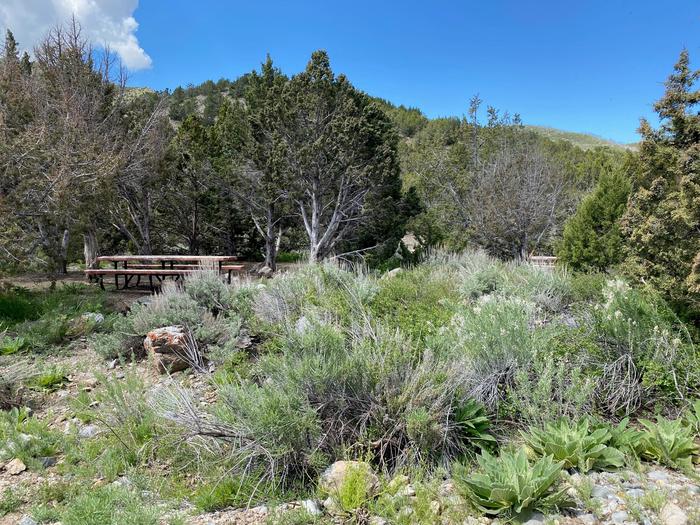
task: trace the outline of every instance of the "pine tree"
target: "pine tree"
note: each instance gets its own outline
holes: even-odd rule
[[[700,91],[694,87],[700,76],[700,71],[691,71],[688,53],[684,50],[667,81],[665,95],[654,105],[662,125],[656,130],[643,118],[639,130],[643,138],[640,148],[640,171],[635,182],[635,189],[622,222],[622,230],[627,240],[625,269],[631,276],[656,288],[680,310],[697,319],[700,315],[700,294],[692,286],[692,264],[700,250],[700,114],[697,109],[700,104]]]
[[[595,188],[581,203],[576,212],[565,225],[562,240],[556,254],[562,262],[575,270],[599,270],[604,271],[621,261],[623,241],[619,225],[619,221],[625,210],[631,187],[630,180],[618,169],[609,169],[602,172]]]

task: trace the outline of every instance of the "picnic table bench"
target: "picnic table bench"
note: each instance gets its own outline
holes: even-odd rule
[[[147,255],[119,255],[115,256],[101,256],[96,259],[98,267],[85,270],[86,275],[90,281],[95,280],[99,283],[101,288],[104,289],[104,277],[114,277],[115,289],[126,289],[135,277],[137,287],[140,283],[142,278],[148,278],[150,288],[154,290],[154,283],[159,285],[168,277],[177,280],[197,270],[202,266],[218,267],[219,273],[226,273],[228,282],[231,282],[232,274],[244,270],[244,265],[227,264],[238,260],[233,256]],[[101,262],[112,263],[113,269],[98,268]],[[123,277],[123,284],[120,288],[119,277]]]

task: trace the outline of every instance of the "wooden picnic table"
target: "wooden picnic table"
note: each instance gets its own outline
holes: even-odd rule
[[[234,262],[238,260],[236,256],[211,256],[189,255],[115,255],[111,256],[100,256],[96,258],[98,265],[102,262],[111,262],[116,270],[121,262],[124,269],[128,268],[129,263],[160,263],[162,270],[169,266],[172,270],[176,264],[180,264],[187,263],[195,265],[216,263],[220,269],[226,263]]]
[[[209,265],[217,265],[219,272],[227,272],[230,283],[232,273],[240,271],[245,267],[241,265],[231,265],[230,263],[237,261],[237,257],[233,256],[164,255],[113,255],[96,257],[97,268],[84,270],[90,280],[96,278],[102,288],[104,288],[103,279],[107,276],[114,276],[115,288],[120,289],[118,279],[121,275],[124,279],[123,288],[127,288],[132,278],[137,277],[137,287],[142,277],[148,277],[151,289],[153,289],[153,276],[160,282],[166,277],[177,279],[186,275],[202,266]],[[113,263],[113,269],[107,270],[99,268],[101,262]]]

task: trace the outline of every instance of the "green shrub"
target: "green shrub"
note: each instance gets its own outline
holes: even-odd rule
[[[605,354],[605,360],[602,366],[602,382],[604,387],[599,393],[599,399],[604,410],[609,413],[631,414],[641,406],[643,399],[647,404],[676,402],[687,397],[690,392],[697,391],[700,386],[700,357],[691,340],[687,330],[664,302],[652,293],[631,288],[621,280],[607,281],[603,293],[605,302],[592,308],[593,328]]]
[[[338,488],[337,494],[332,494],[337,500],[341,509],[347,512],[355,511],[366,506],[371,496],[372,487],[370,478],[371,474],[368,466],[364,462],[357,465],[351,465],[348,469],[343,479],[343,483]]]
[[[684,421],[696,436],[700,436],[700,399],[697,399],[687,407],[684,416]]]
[[[522,448],[516,451],[502,451],[499,456],[493,456],[485,451],[476,458],[480,469],[474,473],[469,473],[467,468],[461,466],[456,469],[455,478],[458,487],[477,509],[489,515],[499,515],[508,518],[517,516],[529,511],[537,510],[545,512],[553,510],[566,504],[566,488],[557,489],[553,488],[559,480],[563,462],[554,462],[550,455],[540,458],[533,463],[529,461],[525,450]]]
[[[211,482],[199,483],[193,495],[192,500],[196,507],[205,512],[210,512],[233,506],[234,507],[242,507],[248,505],[254,497],[256,501],[264,494],[265,486],[258,485],[258,481],[254,476],[239,478],[234,478],[224,474],[224,477]]]
[[[576,212],[565,224],[561,241],[557,250],[557,255],[561,263],[577,270],[594,270],[603,271],[620,262],[622,258],[624,240],[620,230],[619,221],[626,208],[628,197],[631,190],[631,183],[627,175],[620,170],[608,165],[601,173],[593,191],[583,199]]]
[[[667,466],[687,470],[692,470],[692,456],[698,453],[698,447],[694,442],[694,436],[692,430],[684,425],[681,420],[670,420],[658,415],[656,422],[644,419],[639,420],[644,428],[644,433],[641,439],[641,453],[643,458],[652,460]]]
[[[0,497],[0,517],[2,517],[13,512],[14,512],[20,508],[23,502],[22,500],[11,487],[7,487],[4,491]]]
[[[14,408],[5,412],[0,412],[0,441],[3,445],[0,449],[0,461],[5,461],[16,458],[24,462],[28,467],[38,469],[42,468],[42,462],[40,458],[55,456],[61,449],[62,441],[62,434],[50,429],[46,423],[30,415],[26,409]]]
[[[530,425],[538,425],[565,417],[578,419],[590,413],[594,408],[594,397],[598,384],[598,377],[578,363],[590,356],[554,356],[549,354],[541,355],[539,353],[531,356],[529,362],[522,363],[514,374],[512,383],[507,388],[508,409],[513,417]]]
[[[134,492],[126,488],[108,485],[97,488],[89,488],[74,498],[67,502],[61,516],[61,522],[65,525],[121,525],[127,523],[131,525],[154,525],[158,523],[159,512],[156,507],[145,502]]]
[[[527,446],[538,456],[551,456],[554,460],[563,462],[563,467],[567,469],[575,468],[582,473],[586,473],[592,469],[601,470],[621,467],[624,463],[624,455],[618,450],[608,445],[611,439],[611,433],[605,428],[592,428],[588,419],[583,419],[576,423],[570,421],[566,419],[562,419],[555,423],[546,423],[543,429],[531,428],[528,433],[520,432]]]
[[[483,406],[472,399],[466,399],[462,403],[457,405],[454,416],[455,423],[462,435],[464,440],[474,444],[480,448],[489,448],[496,444],[496,439],[492,435],[488,433],[491,423]]]
[[[226,311],[230,309],[232,302],[232,287],[227,285],[224,281],[217,268],[213,267],[211,268],[205,267],[191,273],[185,278],[184,287],[184,292],[200,306],[215,314],[221,311]]]
[[[134,306],[129,314],[129,318],[132,330],[131,335],[145,336],[148,332],[157,328],[174,325],[182,325],[193,328],[199,325],[206,310],[197,303],[197,301],[170,282],[163,286],[160,293],[152,296],[150,302],[143,304],[138,304]]]
[[[26,339],[22,337],[10,337],[6,335],[2,334],[0,337],[0,355],[9,355],[14,354],[18,352],[24,347],[26,343]]]
[[[634,428],[629,425],[629,418],[624,418],[616,426],[605,422],[595,424],[592,428],[605,428],[609,430],[611,438],[607,445],[622,452],[626,458],[630,459],[638,460],[641,449],[642,443],[643,432]]]
[[[31,380],[30,385],[34,388],[46,391],[54,391],[61,388],[68,380],[63,370],[56,367],[51,367],[36,377]]]
[[[458,290],[453,276],[445,272],[432,272],[427,268],[417,268],[413,270],[400,273],[394,277],[380,280],[380,289],[370,304],[370,311],[386,324],[397,328],[415,340],[421,340],[438,334],[441,328],[449,324],[459,298]]]
[[[31,300],[31,294],[26,290],[19,288],[9,288],[0,292],[0,326],[3,321],[8,323],[13,324],[30,319],[36,319],[40,314],[40,309],[35,302]]]

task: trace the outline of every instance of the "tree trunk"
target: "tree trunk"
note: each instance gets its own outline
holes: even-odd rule
[[[278,243],[280,237],[275,230],[275,226],[273,220],[273,215],[270,209],[268,211],[268,217],[265,238],[265,265],[269,267],[271,270],[276,271],[276,259],[279,246]]]
[[[87,269],[92,269],[97,267],[97,258],[99,250],[96,233],[92,230],[88,230],[83,235],[85,264]]]
[[[62,275],[67,273],[67,262],[68,248],[70,237],[70,233],[68,229],[65,229],[63,234],[58,252],[56,255],[55,264],[55,272]]]

